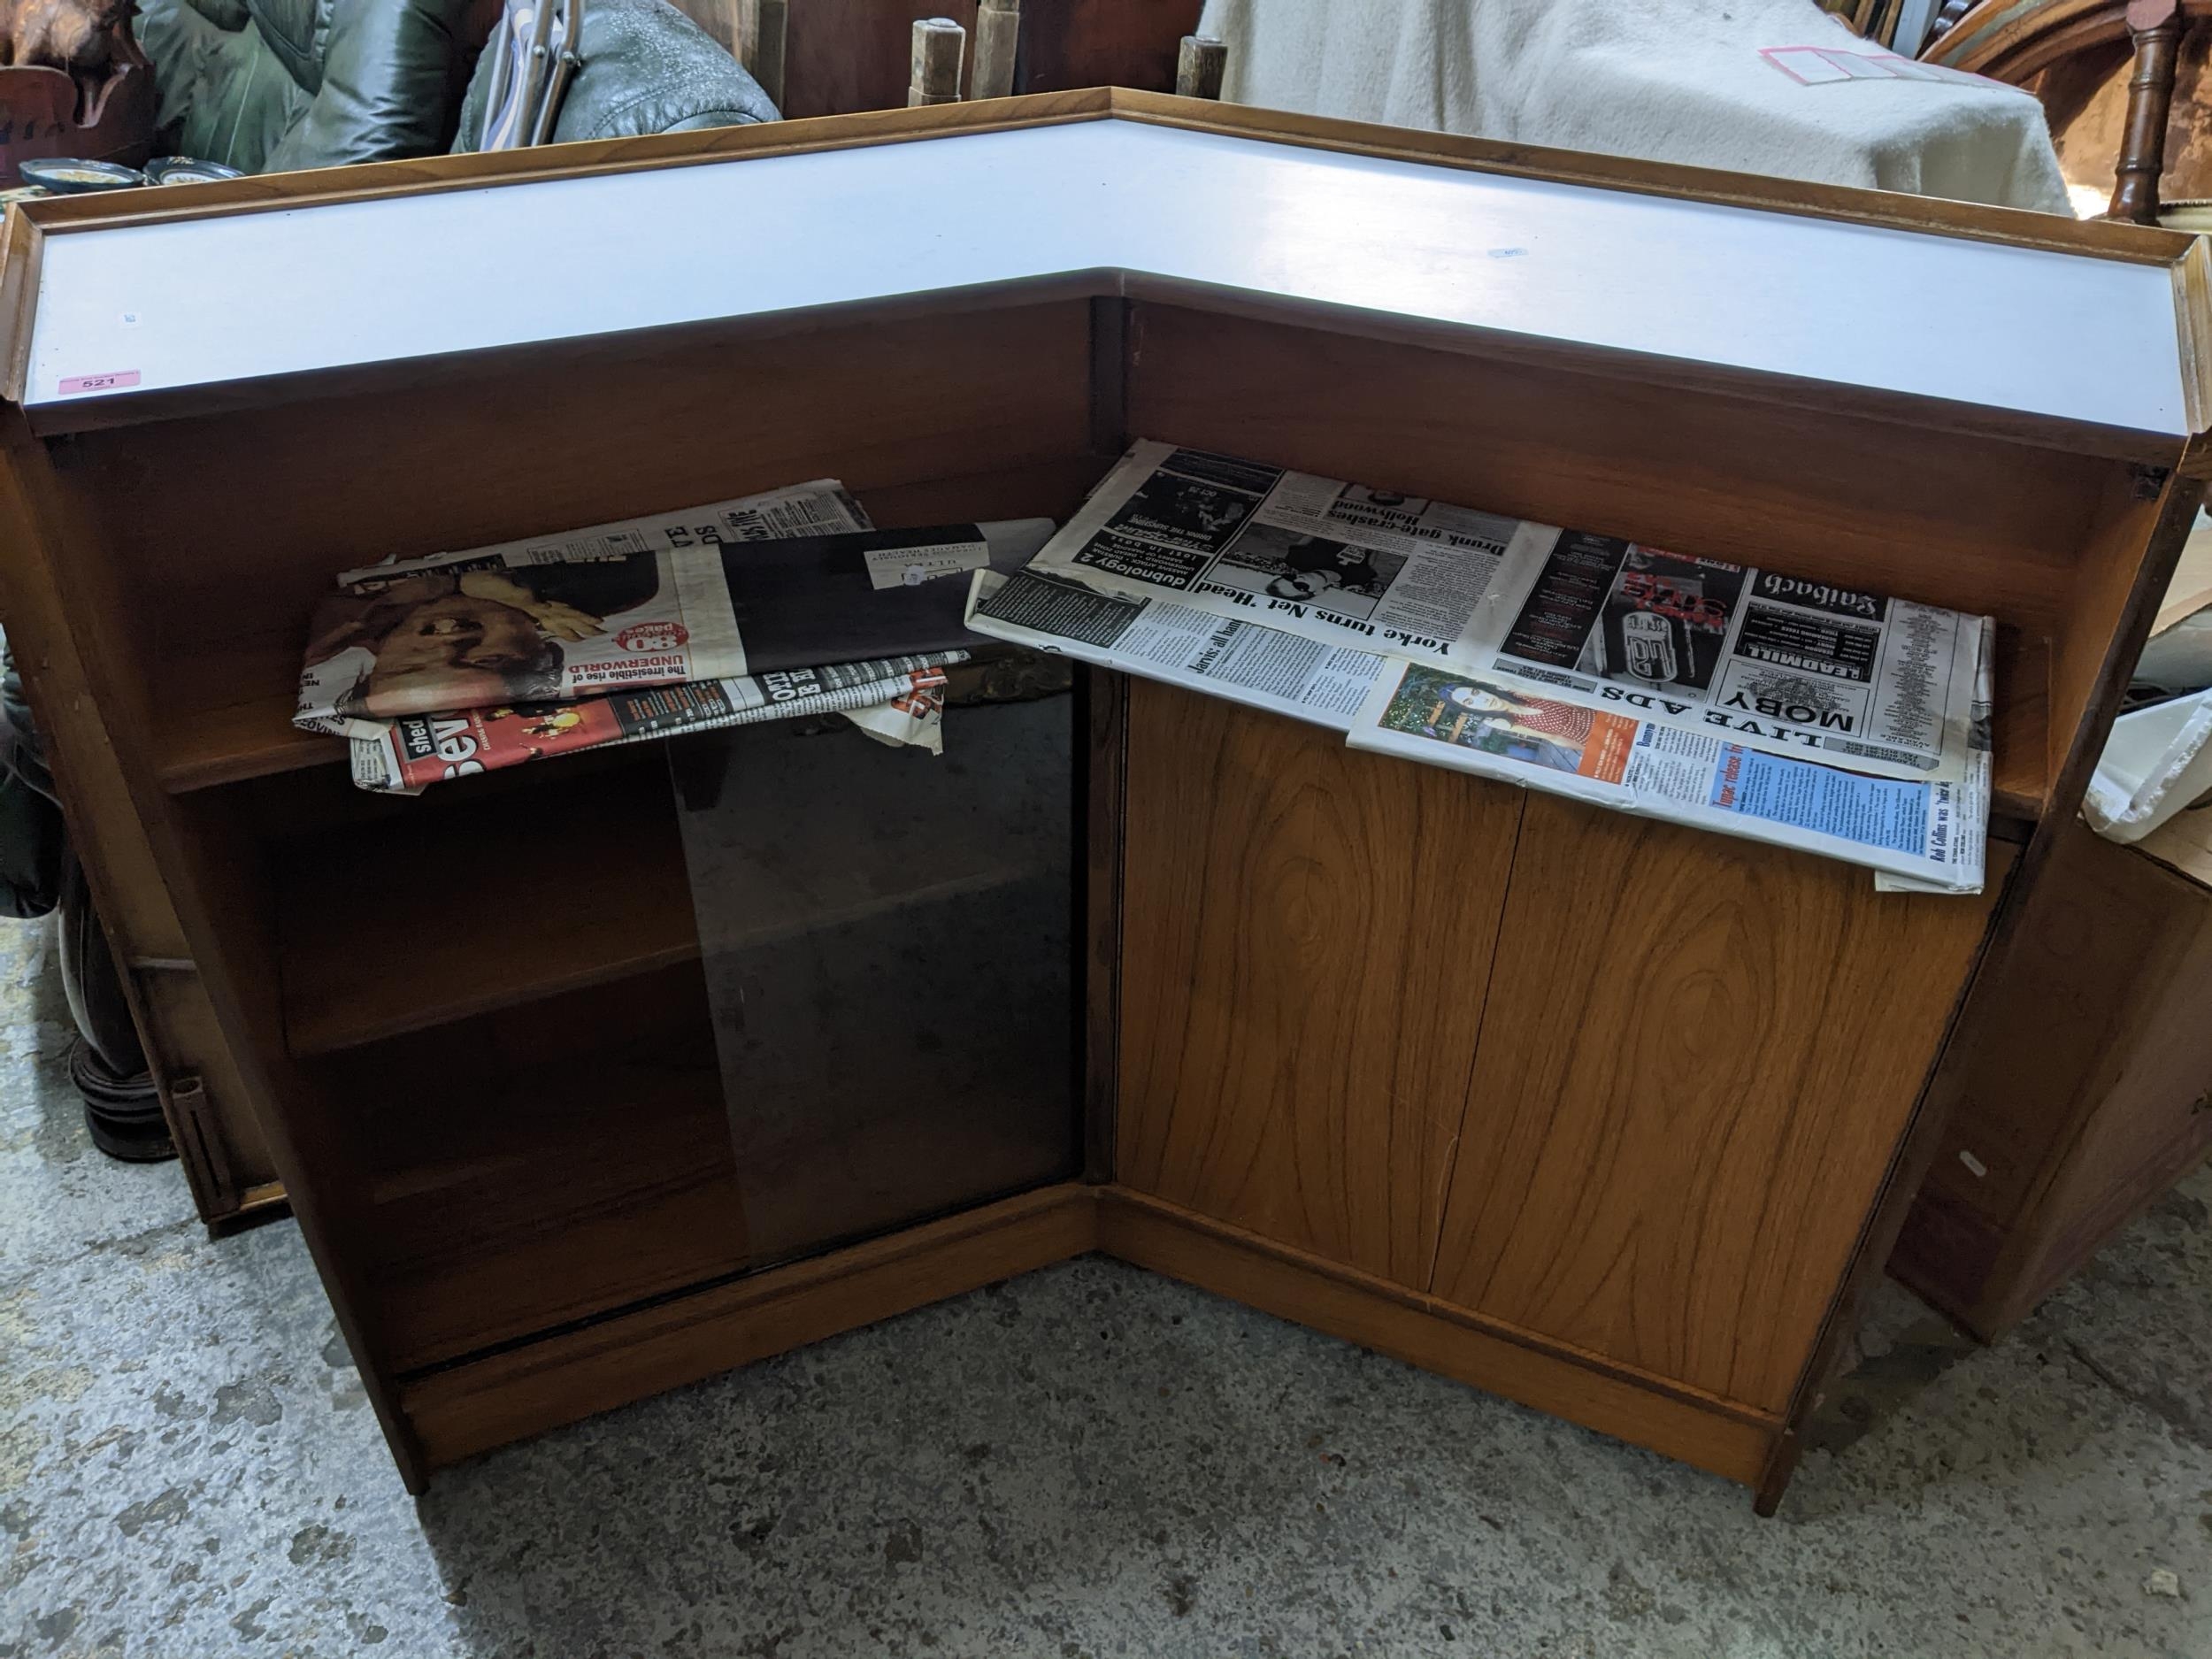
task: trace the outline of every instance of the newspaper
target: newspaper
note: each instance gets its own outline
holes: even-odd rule
[[[946,684],[945,666],[967,660],[968,653],[956,650],[614,694],[588,699],[410,717],[382,724],[378,734],[351,740],[352,780],[366,790],[413,794],[434,783],[582,750],[690,733],[829,712],[841,712],[873,738],[941,752],[941,702],[934,689]]]
[[[1040,650],[1063,653],[1087,662],[1199,689],[1231,701],[1346,731],[1385,665],[1385,657],[1354,647],[1328,644],[1165,600],[1112,595],[1031,568],[1007,575],[982,571],[972,579],[967,621],[975,631]]]
[[[1991,767],[1985,735],[1970,749],[1962,780],[1955,783],[1883,778],[1752,748],[1713,729],[1552,700],[1504,681],[1401,659],[1376,680],[1349,733],[1351,746],[1456,769],[1610,807],[1832,857],[1874,869],[1878,887],[1958,893],[1982,890]]]
[[[1520,684],[1316,641],[1248,620],[1225,618],[1175,601],[1106,594],[1033,567],[1008,575],[980,572],[972,582],[968,622],[977,632],[1344,731],[1351,745],[1822,855],[1871,868],[1881,889],[1972,893],[1981,888],[1990,791],[1988,630],[1984,628],[1967,766],[1958,783],[1884,778],[1751,748],[1701,725],[1664,721],[1637,711],[1589,708],[1537,694]]]
[[[610,687],[743,677],[749,669],[715,556],[720,546],[867,529],[869,518],[837,480],[820,480],[756,495],[462,551],[385,563],[342,572],[313,618],[294,721],[301,729],[374,739],[390,717],[589,695]]]
[[[964,626],[964,584],[930,578],[918,563],[916,580],[878,588],[872,569],[880,554],[955,550],[967,566],[1017,567],[1041,549],[1054,529],[1049,519],[1029,519],[895,530],[871,529],[465,572],[457,592],[408,596],[409,609],[362,647],[369,664],[331,706],[303,710],[317,721],[334,711],[350,722],[549,702],[572,702],[616,691],[741,678],[833,663],[968,649],[975,641]],[[522,652],[542,649],[551,659],[543,674],[520,661]],[[401,584],[451,580],[426,572],[397,579]],[[681,619],[638,620],[672,605]],[[348,591],[338,604],[349,611],[360,599]],[[375,736],[349,724],[347,735]]]
[[[869,739],[887,746],[918,748],[933,757],[943,754],[944,677],[941,673],[927,676],[916,673],[887,700],[843,710],[845,719]]]
[[[1969,765],[1974,673],[1982,618],[1739,565],[1148,441],[1137,442],[1034,562],[1034,569],[1126,597],[1160,599],[1313,640],[1540,687],[1553,700],[1706,729],[1762,752],[1824,760],[1885,777],[1961,782]]]

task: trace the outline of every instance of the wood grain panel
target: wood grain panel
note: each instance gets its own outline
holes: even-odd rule
[[[2160,1193],[2212,1142],[2212,1110],[2195,1110],[2212,1082],[2212,1025],[2204,1002],[2212,992],[2212,895],[2138,852],[2101,840],[2077,818],[2059,827],[2045,870],[1977,981],[1932,1087],[1949,1120],[1890,1264],[1891,1270],[1986,1339],[2000,1334],[2093,1253],[2121,1222]]]
[[[2007,936],[1993,945],[1935,1080],[1936,1097],[1947,1102],[1949,1121],[1924,1190],[1948,1194],[2001,1230],[2011,1226],[2049,1178],[2048,1161],[2125,1068],[2136,1019],[2181,965],[2192,929],[2167,926],[2188,895],[2185,884],[2140,856],[2103,841],[2076,819],[2059,828],[2041,879],[2024,896]]]
[[[1348,751],[1334,733],[1137,680],[1129,697],[1121,980],[1122,1030],[1118,1179],[1287,1245],[1411,1286],[1425,1283],[1447,1160],[1483,1013],[1484,987],[1521,808],[1520,794],[1504,786]]]
[[[1993,897],[1876,895],[1864,870],[1533,795],[1525,814],[1446,1214],[1433,1290],[1445,1300],[1734,1401],[1777,1412],[1787,1407],[1890,1165],[1981,939]]]

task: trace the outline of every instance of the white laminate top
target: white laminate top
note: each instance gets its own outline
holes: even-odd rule
[[[1113,118],[801,154],[778,155],[50,234],[41,265],[25,403],[39,406],[1104,269],[1182,279],[1220,288],[2164,434],[2187,434],[2171,276],[2164,266],[1368,157]]]

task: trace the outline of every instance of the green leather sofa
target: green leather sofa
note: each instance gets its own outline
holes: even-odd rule
[[[198,156],[253,173],[326,166],[471,149],[480,123],[485,75],[471,82],[479,40],[491,16],[482,0],[143,0],[134,32],[154,65],[160,107],[157,152]],[[572,85],[553,134],[555,142],[776,119],[777,111],[740,65],[665,0],[592,0],[586,9],[581,70]]]

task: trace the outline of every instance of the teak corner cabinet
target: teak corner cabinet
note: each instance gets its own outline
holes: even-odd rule
[[[10,214],[0,302],[6,342],[4,604],[104,911],[170,1094],[249,1116],[266,1137],[405,1479],[621,1402],[1081,1252],[1102,1250],[1686,1460],[1778,1499],[1805,1414],[1895,1233],[1947,1103],[1946,1033],[2070,817],[2202,485],[2212,298],[2202,247],[2177,235],[1097,91],[36,204]],[[338,745],[287,724],[306,614],[336,570],[837,476],[884,525],[1069,513],[1131,438],[1147,436],[1992,614],[1999,623],[1993,853],[1981,898],[1878,894],[1864,871],[1348,751],[1334,736],[1148,683],[1080,674],[1072,707],[1025,727],[1069,780],[1056,868],[1073,960],[1065,1080],[1019,1152],[993,1163],[994,1114],[949,1094],[876,1162],[1001,1171],[874,1230],[772,1250],[748,1225],[759,1188],[726,1106],[677,797],[655,744],[448,785],[411,802],[352,791]],[[787,845],[833,866],[837,771],[812,815],[770,802]],[[982,997],[949,1041],[985,1073],[1013,1033]],[[932,924],[954,964],[1003,942],[958,903]],[[814,1179],[803,1158],[779,1166],[778,1213],[805,1217]]]

